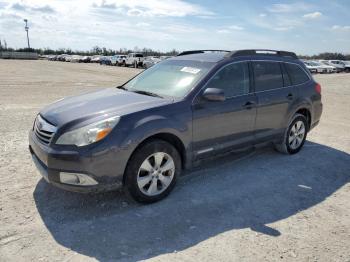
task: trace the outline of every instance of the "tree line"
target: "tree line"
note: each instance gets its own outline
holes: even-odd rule
[[[107,49],[106,47],[102,47],[94,46],[91,50],[85,51],[73,50],[69,48],[61,48],[57,49],[45,48],[12,48],[5,45],[0,42],[0,51],[4,51],[27,52],[34,52],[40,55],[57,55],[62,54],[75,55],[79,55],[88,56],[95,55],[112,56],[118,54],[127,54],[133,52],[137,52],[142,53],[147,56],[173,56],[178,54],[179,52],[175,49],[166,52],[162,51],[154,50],[150,48],[140,48],[136,47],[133,49],[121,48],[116,50],[112,49]]]
[[[117,50],[109,49],[105,47],[94,46],[91,50],[85,51],[79,51],[68,48],[53,49],[49,48],[19,48],[15,49],[7,46],[6,41],[0,42],[0,51],[5,51],[28,52],[34,52],[40,55],[57,55],[61,54],[76,55],[85,55],[89,56],[94,55],[99,55],[110,56],[118,54],[127,54],[133,52],[138,52],[142,53],[146,56],[173,56],[179,53],[175,48],[170,51],[160,51],[154,50],[150,48],[142,48],[134,47],[133,49],[121,48]],[[326,52],[315,55],[309,56],[299,55],[299,58],[304,59],[309,59],[340,60],[350,60],[350,54],[346,54],[334,52]]]
[[[304,56],[300,55],[299,58],[311,60],[321,59],[322,60],[344,60],[349,61],[350,59],[350,54],[335,53],[329,52],[326,52],[311,56]]]

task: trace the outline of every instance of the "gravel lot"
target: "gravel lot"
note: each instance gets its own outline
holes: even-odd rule
[[[83,195],[62,191],[46,184],[35,169],[28,151],[27,134],[39,109],[45,105],[63,97],[120,84],[140,71],[136,69],[101,66],[94,64],[78,64],[42,61],[18,61],[0,60],[0,245],[0,261],[113,261],[117,260],[130,261],[147,259],[158,261],[350,261],[350,74],[316,75],[316,79],[322,86],[324,110],[320,125],[310,133],[304,148],[299,154],[292,156],[282,155],[269,148],[257,150],[243,156],[228,156],[191,172],[180,179],[176,188],[168,198],[156,204],[144,206],[135,203],[126,198],[121,191],[95,195]]]

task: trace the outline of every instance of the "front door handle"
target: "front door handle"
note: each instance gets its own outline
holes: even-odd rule
[[[246,102],[243,106],[243,108],[248,109],[248,110],[253,108],[256,103],[253,101],[250,101]]]
[[[293,98],[293,94],[289,93],[287,96],[287,99],[292,100]]]

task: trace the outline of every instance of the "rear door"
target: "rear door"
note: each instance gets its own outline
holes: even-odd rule
[[[285,128],[285,121],[288,116],[288,110],[297,97],[297,90],[292,85],[289,77],[282,63],[275,61],[252,61],[252,69],[254,76],[255,93],[257,97],[257,114],[255,126],[255,134],[256,142],[263,142],[271,139],[283,133]]]

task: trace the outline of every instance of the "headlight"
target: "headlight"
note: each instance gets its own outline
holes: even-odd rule
[[[65,133],[60,136],[56,142],[56,144],[65,145],[69,145],[84,146],[98,141],[102,139],[108,135],[114,127],[119,121],[120,117],[117,116],[94,123]]]

